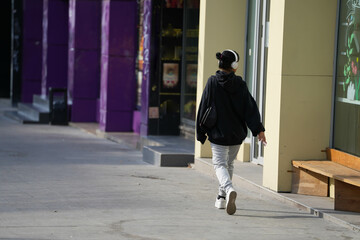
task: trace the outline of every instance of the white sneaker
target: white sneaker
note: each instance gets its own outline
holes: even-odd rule
[[[226,201],[224,196],[222,196],[218,195],[215,202],[215,207],[219,209],[225,209],[226,205]]]
[[[237,195],[236,191],[234,189],[230,189],[227,193],[226,200],[226,211],[229,215],[233,215],[236,211],[236,205],[235,203]]]

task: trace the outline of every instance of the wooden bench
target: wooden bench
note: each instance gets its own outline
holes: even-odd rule
[[[334,210],[360,212],[360,158],[337,150],[327,148],[326,152],[328,160],[292,160],[293,170],[292,192],[300,194],[318,196],[329,196],[329,191],[330,179],[334,180],[335,189],[334,200],[335,198]]]

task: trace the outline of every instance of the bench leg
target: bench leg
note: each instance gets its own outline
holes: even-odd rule
[[[335,210],[345,211],[360,212],[360,187],[345,183],[341,181],[335,180]]]
[[[293,167],[292,186],[292,192],[294,193],[306,195],[321,196],[328,196],[328,177],[309,171],[304,170],[300,168],[297,168]]]

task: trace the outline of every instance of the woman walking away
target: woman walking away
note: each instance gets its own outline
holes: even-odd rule
[[[211,144],[213,165],[219,182],[219,191],[215,203],[215,207],[226,210],[229,215],[233,215],[236,211],[236,207],[235,202],[237,194],[232,185],[233,165],[241,144],[247,135],[247,126],[251,131],[254,136],[258,136],[259,141],[266,145],[265,129],[261,121],[259,111],[255,101],[249,92],[245,82],[240,76],[236,76],[235,73],[238,67],[239,56],[234,50],[227,50],[215,54],[218,60],[219,68],[215,75],[210,76],[203,92],[200,105],[198,111],[196,127],[197,140],[204,144],[208,136],[208,138]]]

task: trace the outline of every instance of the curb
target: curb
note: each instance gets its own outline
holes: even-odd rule
[[[112,135],[108,133],[101,131],[98,129],[88,129],[76,123],[70,122],[69,121],[69,126],[79,129],[82,131],[95,136],[120,144],[123,144],[135,150],[137,150],[141,151],[142,147],[141,142],[140,140],[135,143],[136,144],[131,144],[131,143],[118,137]]]

